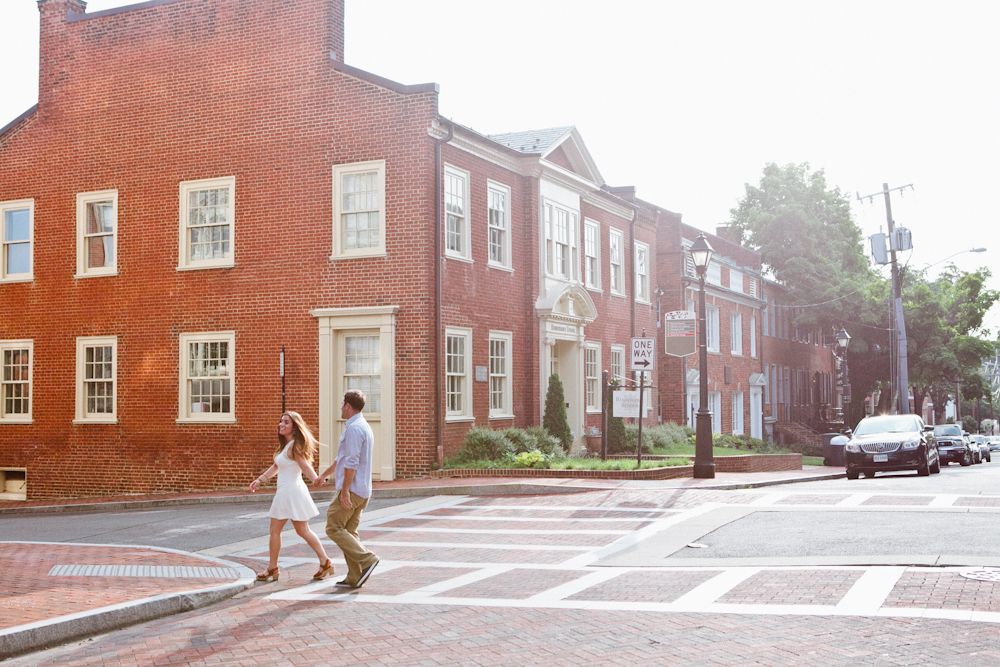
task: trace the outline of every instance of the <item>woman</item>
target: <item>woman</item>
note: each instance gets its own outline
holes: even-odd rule
[[[318,515],[319,511],[312,499],[303,478],[303,473],[312,481],[317,478],[311,463],[317,448],[317,441],[298,412],[289,411],[281,415],[278,426],[278,447],[272,465],[249,485],[250,492],[255,492],[261,483],[277,475],[277,489],[270,508],[269,563],[267,570],[257,575],[257,581],[268,582],[278,581],[279,575],[278,559],[281,546],[281,533],[287,521],[291,521],[296,532],[313,550],[319,559],[320,568],[313,576],[313,580],[321,580],[333,574],[333,566],[323,546],[308,524],[308,520]]]

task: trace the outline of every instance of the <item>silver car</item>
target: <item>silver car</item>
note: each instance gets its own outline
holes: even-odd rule
[[[979,434],[974,434],[969,437],[974,445],[979,449],[979,456],[976,463],[991,462],[991,449],[986,436]]]

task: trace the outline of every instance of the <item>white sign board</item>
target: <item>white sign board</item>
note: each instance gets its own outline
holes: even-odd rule
[[[616,390],[613,394],[612,416],[622,418],[639,418],[640,414],[639,412],[640,392],[637,390],[632,391],[622,390]],[[644,411],[648,417],[650,411],[650,401],[646,400],[643,405]]]
[[[631,339],[631,366],[632,370],[640,370],[651,371],[655,369],[655,338],[648,338],[636,337]]]

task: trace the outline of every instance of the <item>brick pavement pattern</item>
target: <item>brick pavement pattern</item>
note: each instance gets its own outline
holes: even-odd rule
[[[682,595],[717,575],[718,571],[634,571],[623,573],[613,579],[591,587],[567,598],[573,600],[585,600],[631,602],[672,602]]]
[[[963,577],[958,572],[941,572],[930,570],[910,570],[903,574],[884,603],[888,607],[938,608],[996,612],[1000,610],[1000,583],[974,580]]]
[[[170,592],[205,588],[236,579],[208,578],[145,579],[137,577],[74,576],[48,576],[54,565],[78,564],[101,565],[137,565],[219,567],[217,563],[203,558],[139,547],[0,543],[0,571],[4,572],[4,594],[0,599],[0,629],[8,628]]]
[[[745,604],[832,605],[836,605],[859,579],[862,574],[860,570],[818,570],[765,570],[755,574],[729,591],[717,601],[722,603]]]

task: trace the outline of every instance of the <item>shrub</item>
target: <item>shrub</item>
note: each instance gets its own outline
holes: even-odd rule
[[[689,443],[693,434],[693,430],[686,426],[672,423],[667,423],[646,428],[643,431],[643,438],[647,447],[655,449],[670,449],[679,445],[685,445]],[[633,443],[637,434],[631,438]]]
[[[635,453],[638,439],[638,425],[629,424],[624,427],[626,435],[626,446],[624,451],[614,453]],[[651,438],[649,432],[651,428],[643,427],[643,453],[651,453],[651,446],[650,448]]]
[[[623,419],[619,417],[613,417],[613,393],[618,387],[617,382],[613,382],[606,396],[606,408],[608,415],[607,452],[610,454],[615,454],[626,453],[628,446],[628,442]],[[634,444],[632,450],[634,452]]]
[[[534,435],[523,429],[511,427],[501,431],[512,446],[514,455],[538,449],[537,441]]]
[[[543,418],[543,427],[552,435],[558,438],[565,452],[569,452],[572,444],[572,434],[568,424],[563,385],[558,374],[552,374],[549,379]]]
[[[520,453],[514,456],[514,464],[519,467],[536,468],[547,468],[548,456],[537,450],[533,450]]]
[[[497,461],[514,454],[514,446],[503,432],[484,427],[475,427],[468,430],[462,447],[452,459],[456,461],[488,460]]]
[[[533,439],[533,446],[529,449],[536,449],[551,457],[560,457],[566,454],[559,439],[547,432],[543,427],[533,426],[522,431]]]
[[[726,447],[764,453],[775,451],[779,448],[765,441],[745,435],[723,434],[713,434],[713,446]]]

